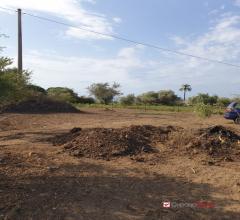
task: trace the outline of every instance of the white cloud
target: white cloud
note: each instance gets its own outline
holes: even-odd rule
[[[169,80],[172,80],[177,83],[186,81],[192,84],[194,88],[198,90],[198,92],[205,92],[216,93],[223,95],[231,96],[231,94],[238,93],[238,88],[235,81],[239,78],[240,69],[215,63],[211,63],[206,61],[188,57],[178,56],[178,58],[173,59],[172,66],[171,63],[159,66],[160,70],[161,71],[155,70],[156,77],[161,72],[167,73],[169,76]],[[209,31],[190,40],[176,36],[177,37],[172,38],[176,44],[182,48],[178,51],[188,54],[191,54],[207,58],[231,63],[239,65],[240,61],[240,15],[223,14],[217,21],[214,26],[209,29]]]
[[[116,81],[125,86],[125,91],[138,83],[138,80],[132,75],[132,71],[145,68],[145,65],[138,56],[138,52],[143,49],[136,47],[131,47],[127,48],[124,48],[119,51],[114,58],[103,59],[88,57],[70,57],[60,56],[53,53],[46,55],[46,53],[41,53],[37,51],[29,51],[25,57],[25,68],[34,70],[33,77],[32,75],[33,82],[45,87],[58,86],[67,86],[75,89],[82,94],[86,92],[86,87],[95,82],[112,82]]]
[[[70,57],[60,56],[56,54],[50,54],[35,52],[28,53],[25,58],[24,63],[25,67],[34,70],[33,78],[34,82],[44,87],[57,86],[67,86],[75,89],[81,93],[86,93],[85,89],[90,83],[97,82],[110,82],[117,81],[122,85],[124,93],[143,92],[148,90],[173,89],[178,92],[178,87],[183,83],[190,83],[193,88],[193,93],[204,92],[216,93],[220,95],[228,96],[238,93],[238,87],[236,83],[239,81],[239,69],[219,64],[211,63],[193,58],[158,52],[160,55],[153,56],[154,51],[141,46],[136,46],[122,49],[116,52],[116,55],[112,58],[80,57]],[[229,13],[221,15],[207,32],[197,36],[184,38],[177,36],[171,38],[180,52],[186,53],[218,60],[239,64],[240,62],[240,16]],[[101,22],[107,19],[103,16],[101,17],[86,17],[85,23],[100,23],[95,30],[101,32],[113,33],[112,26],[102,26]],[[81,32],[81,30],[72,28],[67,31],[67,35],[83,38],[98,38],[98,35],[91,35],[86,32]],[[56,16],[59,12],[67,19],[75,23],[78,20],[77,13],[66,14],[60,7],[54,13]],[[53,9],[50,4],[48,9],[42,9],[37,11],[49,11],[53,14]],[[66,0],[63,2],[76,2],[72,0]],[[82,10],[79,4],[77,10]],[[11,1],[2,0],[6,3]],[[69,13],[72,10],[65,10]],[[37,1],[36,4],[42,4]],[[85,16],[83,12],[82,16]]]
[[[240,34],[240,27],[239,29],[240,21],[240,16],[236,15],[236,16],[232,15],[232,16],[226,15],[228,16],[222,16],[217,22],[214,27],[211,27],[208,32],[196,38],[191,41],[187,41],[185,45],[181,50],[181,52],[192,54],[205,57],[212,59],[229,62],[234,62],[239,63],[240,47],[240,40],[239,42]],[[186,42],[186,40],[182,39],[183,42]]]
[[[217,15],[219,13],[223,13],[221,12],[225,9],[225,5],[221,5],[220,7],[212,10],[207,14],[212,15]]]
[[[220,95],[227,96],[238,93],[238,88],[236,85],[236,79],[239,79],[239,69],[215,63],[211,63],[193,58],[154,51],[145,47],[139,46],[135,46],[120,49],[113,58],[77,57],[65,57],[54,54],[46,56],[46,53],[29,53],[25,58],[25,64],[27,68],[34,70],[33,78],[35,83],[39,84],[46,87],[53,86],[67,86],[75,89],[82,94],[86,92],[85,88],[90,84],[94,82],[111,82],[115,81],[121,84],[125,93],[138,93],[150,90],[172,89],[178,92],[179,86],[183,83],[190,83],[193,88],[192,95],[201,92],[208,92],[212,94],[216,93]],[[178,51],[186,53],[218,60],[239,64],[240,62],[240,30],[239,26],[240,22],[240,16],[228,15],[223,15],[206,33],[194,38],[182,38],[178,36],[172,38],[176,46],[181,48]],[[157,54],[148,59],[145,54],[151,54]]]
[[[63,18],[68,21],[75,25],[79,25],[91,30],[98,32],[101,32],[105,34],[112,34],[114,33],[111,20],[104,15],[95,13],[85,10],[82,4],[83,2],[87,2],[93,4],[96,2],[93,0],[57,0],[41,0],[37,1],[29,0],[1,0],[1,7],[17,8],[21,8],[27,10],[32,10],[32,11],[48,13],[60,18]],[[103,35],[99,35],[92,33],[78,30],[70,28],[66,33],[70,36],[76,37],[82,39],[111,39],[108,37]],[[116,19],[119,21],[121,19]]]
[[[122,23],[122,19],[118,17],[114,17],[113,20],[115,23]]]

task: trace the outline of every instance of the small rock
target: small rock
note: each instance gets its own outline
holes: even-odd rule
[[[47,169],[51,172],[56,170],[60,168],[56,166],[51,166],[53,167],[47,167]]]
[[[230,157],[224,157],[224,161],[229,162],[233,162],[234,160]]]
[[[136,208],[134,207],[129,204],[126,206],[126,209],[132,211],[136,211]]]
[[[215,162],[213,161],[209,161],[207,162],[209,166],[215,165]]]
[[[76,127],[70,130],[72,131],[69,132],[73,133],[77,133],[81,131],[82,129],[83,128],[78,128]]]

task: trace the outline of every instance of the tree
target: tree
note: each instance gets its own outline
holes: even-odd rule
[[[145,105],[149,104],[153,105],[151,104],[157,104],[158,102],[158,93],[153,91],[149,91],[149,92],[144,93],[138,96],[137,98],[139,102],[145,104]]]
[[[11,65],[13,63],[12,59],[11,59],[7,57],[0,57],[0,73],[4,73],[2,72],[6,71],[7,67]]]
[[[133,94],[129,94],[129,95],[121,97],[120,100],[120,104],[125,105],[133,105],[135,103],[136,99],[135,95]]]
[[[28,89],[30,93],[32,93],[33,96],[46,95],[47,95],[47,91],[43,88],[39,86],[33,84],[29,84],[28,86],[27,84],[27,89]]]
[[[159,90],[158,97],[158,103],[165,105],[174,105],[181,99],[173,92],[175,91],[169,90],[161,90],[160,92]]]
[[[78,102],[78,98],[79,98],[77,94],[71,89],[66,87],[51,87],[47,89],[47,94],[48,96],[57,100],[73,103],[74,103]]]
[[[217,104],[219,105],[223,107],[224,107],[228,106],[231,102],[231,99],[230,98],[220,97],[219,99],[218,97]]]
[[[180,91],[183,91],[184,97],[184,103],[186,99],[186,92],[188,92],[192,91],[192,89],[190,85],[188,84],[183,84],[181,88],[180,87]]]
[[[20,101],[25,98],[29,95],[27,85],[29,84],[30,76],[31,72],[25,70],[21,73],[18,72],[17,68],[10,66],[13,64],[13,60],[7,57],[0,56],[0,104],[3,105],[8,104],[14,102]],[[0,33],[0,37],[8,37],[5,35]],[[4,47],[0,47],[0,53]]]
[[[116,83],[115,83],[111,86],[110,87],[109,83],[96,83],[91,85],[87,88],[90,94],[90,95],[94,96],[96,100],[103,104],[110,104],[116,96],[120,95],[121,93],[119,89],[120,85]]]
[[[21,73],[18,72],[17,68],[8,67],[12,64],[12,59],[5,57],[0,57],[0,100],[1,104],[6,104],[19,101],[27,97],[28,95],[28,91],[27,86],[29,82],[30,76],[31,73],[25,70]]]
[[[94,98],[90,97],[80,96],[78,99],[78,103],[87,104],[94,104],[95,102]]]
[[[189,99],[189,101],[191,104],[195,104],[202,103],[206,105],[208,105],[206,104],[212,105],[216,104],[218,100],[218,96],[214,95],[215,96],[211,96],[207,93],[200,93],[196,96],[194,96]]]

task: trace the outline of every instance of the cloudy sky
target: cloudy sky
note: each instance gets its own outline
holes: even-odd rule
[[[173,54],[146,47],[125,42],[103,35],[99,35],[89,32],[37,19],[24,14],[23,18],[24,68],[33,71],[32,82],[47,88],[54,86],[66,86],[72,88],[81,95],[87,95],[86,87],[92,83],[101,82],[119,82],[124,93],[137,93],[153,90],[171,89],[178,93],[179,86],[184,83],[191,84],[193,88],[192,95],[202,92],[231,97],[240,93],[240,68],[233,67]],[[196,1],[190,0],[130,0],[100,0],[43,0],[39,1],[29,0],[0,0],[0,7],[13,8],[22,8],[25,12],[45,17],[108,35],[116,35],[135,40],[186,53],[240,65],[240,0],[200,0]],[[1,54],[15,58],[17,53],[16,24],[16,13],[0,9],[0,33],[8,34],[9,38],[0,38],[0,44],[7,47]]]

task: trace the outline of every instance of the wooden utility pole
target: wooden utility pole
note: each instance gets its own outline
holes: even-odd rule
[[[18,73],[22,73],[23,69],[22,53],[22,10],[20,9],[17,10],[18,14]]]

